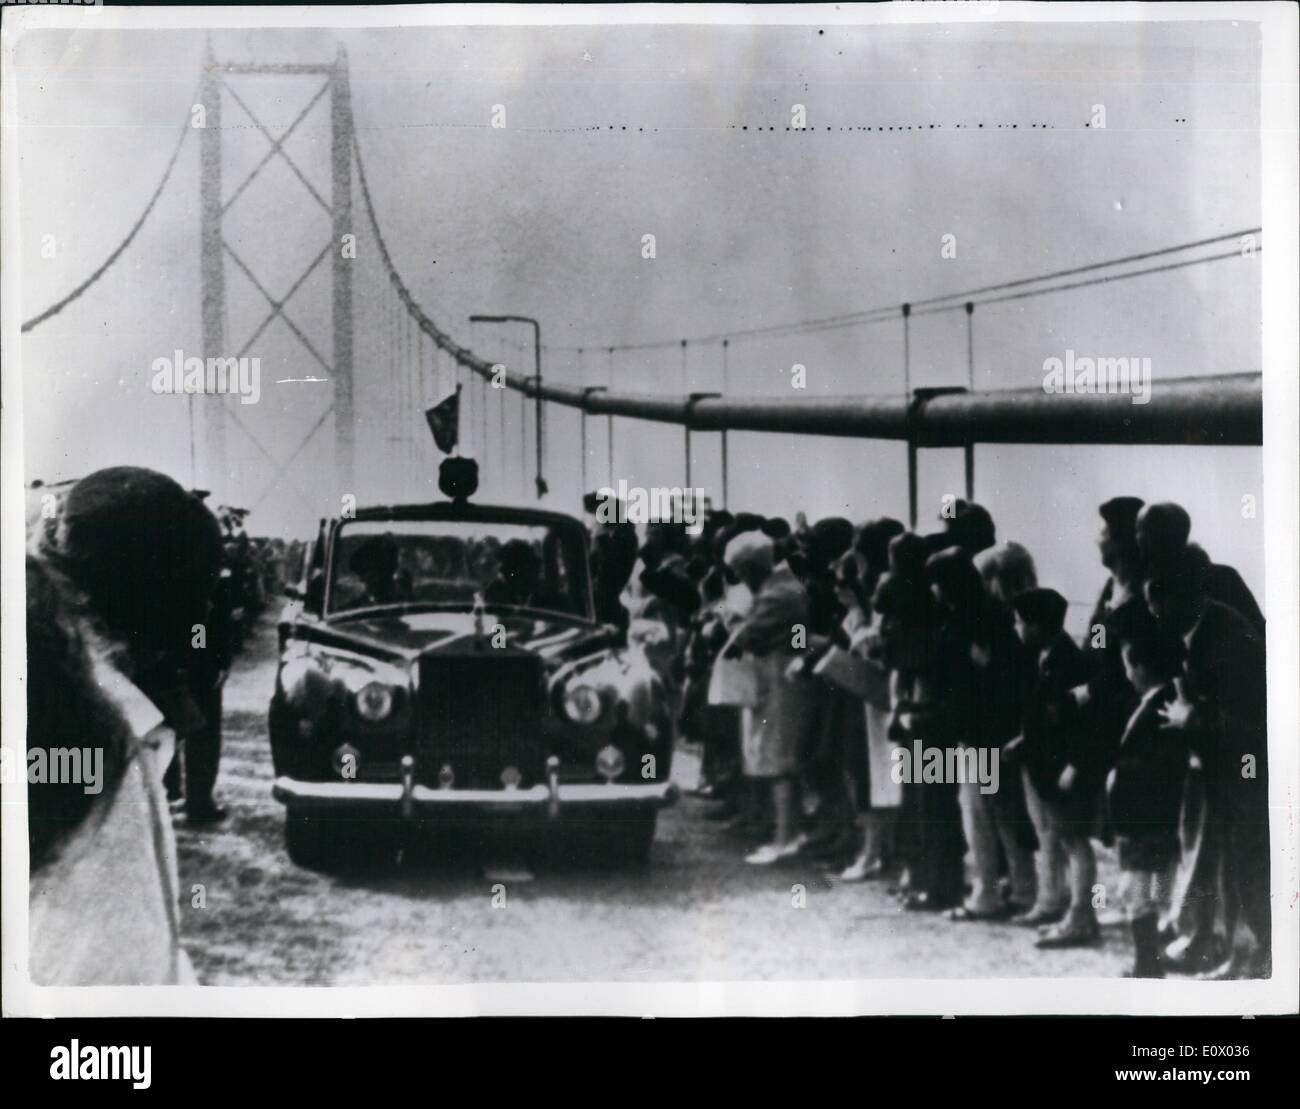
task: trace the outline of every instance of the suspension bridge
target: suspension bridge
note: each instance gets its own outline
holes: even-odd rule
[[[662,460],[665,485],[692,485],[693,436],[716,433],[720,439],[719,500],[729,501],[727,432],[744,431],[895,440],[907,448],[910,517],[917,518],[918,455],[928,447],[962,448],[967,497],[976,495],[975,447],[991,443],[1246,446],[1262,444],[1262,374],[1162,375],[1145,405],[1104,391],[1054,395],[1042,389],[976,389],[975,330],[981,308],[1041,297],[1065,297],[1097,285],[1141,280],[1191,267],[1243,264],[1261,251],[1261,228],[1254,227],[920,299],[840,314],[701,335],[579,347],[544,345],[538,321],[533,344],[495,339],[497,357],[489,357],[453,337],[464,330],[424,307],[396,264],[358,135],[345,53],[315,65],[219,61],[208,47],[196,97],[157,187],[123,240],[87,278],[21,325],[24,334],[41,327],[94,289],[125,258],[164,192],[192,131],[199,148],[199,261],[203,350],[246,357],[276,323],[294,336],[302,371],[265,388],[326,385],[327,402],[292,406],[270,434],[230,397],[206,396],[190,410],[192,479],[227,502],[257,507],[286,485],[329,512],[342,492],[385,487],[381,470],[416,474],[415,491],[431,489],[435,458],[422,413],[453,390],[462,389],[461,442],[484,463],[486,493],[497,498],[544,497],[557,449],[579,451],[578,487],[556,491],[571,507],[592,485],[616,484],[616,429],[625,421],[653,421],[682,427],[682,455]],[[758,396],[734,392],[729,383],[742,360],[760,357],[763,343],[779,338],[877,326],[902,330],[902,364],[896,368],[897,389],[868,395]],[[227,233],[232,214],[258,188],[272,164],[294,176],[329,224],[309,262],[288,286],[274,291],[258,269],[274,227],[253,253]],[[928,318],[951,314],[965,319],[967,385],[934,387],[915,378],[911,355],[914,330]],[[642,350],[681,350],[681,392],[628,392],[617,389],[619,359]],[[275,134],[250,103],[245,85],[270,76],[304,84],[311,96],[285,129]],[[320,115],[327,115],[329,181],[314,179],[291,151],[291,138]],[[242,129],[262,135],[267,148],[251,168],[232,174],[223,144],[236,116]],[[718,361],[723,383],[717,392],[692,391],[686,361],[703,350]],[[546,412],[554,404],[580,413],[578,442],[548,441]],[[313,333],[298,320],[301,300],[311,294],[327,297],[328,336]],[[256,293],[261,307],[251,314],[247,298],[232,312],[229,280],[237,272]],[[578,368],[585,380],[558,382],[544,372],[553,358]],[[326,495],[313,456],[326,441],[333,464]],[[604,457],[597,459],[588,419],[603,419]],[[251,451],[260,461],[256,478],[240,461]]]

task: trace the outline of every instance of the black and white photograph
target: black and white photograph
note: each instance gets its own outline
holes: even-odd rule
[[[1297,460],[1297,7],[1278,4],[969,2],[838,5],[4,6],[0,71],[3,114],[3,986],[5,1015],[355,1015],[1294,1014],[1300,961]]]

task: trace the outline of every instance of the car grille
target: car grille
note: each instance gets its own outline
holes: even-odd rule
[[[508,766],[515,766],[521,774],[520,785],[526,787],[544,779],[544,756],[541,741],[542,716],[545,710],[540,658],[531,654],[490,648],[482,656],[432,655],[420,659],[419,681],[420,731],[418,778],[424,785],[437,786],[441,767],[452,767],[455,788],[486,789],[502,788],[501,773]]]

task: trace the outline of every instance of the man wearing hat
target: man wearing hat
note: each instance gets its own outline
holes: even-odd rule
[[[1186,777],[1179,833],[1181,860],[1168,911],[1168,926],[1179,933],[1165,949],[1165,965],[1176,971],[1204,972],[1223,962],[1222,942],[1215,930],[1214,916],[1221,865],[1218,838],[1212,825],[1205,768],[1192,764]],[[1190,515],[1177,503],[1165,502],[1144,506],[1136,520],[1136,536],[1147,579],[1168,579],[1189,556],[1200,566],[1199,578],[1206,597],[1239,612],[1263,639],[1264,616],[1250,590],[1233,567],[1212,564],[1199,547],[1189,542],[1192,526]]]
[[[1188,547],[1192,524],[1189,514],[1180,505],[1170,502],[1146,505],[1138,515],[1136,522],[1136,538],[1147,574],[1155,573],[1172,565]],[[1204,583],[1207,595],[1212,599],[1233,608],[1261,631],[1264,627],[1264,617],[1255,597],[1237,571],[1231,566],[1209,562],[1205,569]]]
[[[729,542],[723,558],[729,573],[755,596],[748,614],[736,628],[723,653],[730,658],[750,655],[760,674],[760,702],[746,711],[742,735],[742,762],[745,776],[770,786],[775,817],[774,840],[745,857],[751,865],[768,865],[796,855],[805,841],[799,833],[796,788],[802,751],[813,719],[810,679],[786,676],[789,665],[801,652],[794,644],[806,642],[811,614],[807,592],[786,562],[774,566],[774,541],[760,532],[743,532]]]
[[[204,504],[162,473],[135,467],[115,467],[90,474],[70,488],[52,534],[44,533],[28,561],[29,750],[91,741],[105,748],[105,774],[94,796],[78,788],[68,798],[54,785],[37,784],[29,795],[32,847],[32,976],[50,984],[167,984],[183,977],[183,956],[178,941],[176,857],[161,781],[173,733],[190,744],[198,736],[219,735],[220,719],[206,719],[194,696],[195,676],[211,664],[198,656],[209,648],[195,627],[207,625],[220,566],[220,528]],[[199,815],[211,794],[194,799]]]
[[[161,473],[137,467],[112,467],[90,474],[71,487],[61,512],[56,536],[45,552],[86,596],[101,628],[126,649],[135,683],[162,710],[184,745],[186,820],[196,824],[220,820],[225,814],[212,798],[220,759],[222,686],[230,660],[231,642],[226,614],[213,608],[221,566],[221,534],[216,519],[201,500]],[[178,763],[168,770],[169,791],[179,793]]]
[[[1188,806],[1194,799],[1190,783],[1200,781],[1195,859],[1185,855],[1178,885],[1191,885],[1194,891],[1183,899],[1195,924],[1188,943],[1180,969],[1196,969],[1211,960],[1216,943],[1197,944],[1212,933],[1217,902],[1222,905],[1227,938],[1221,964],[1208,968],[1207,977],[1269,976],[1271,964],[1267,718],[1264,635],[1235,610],[1210,598],[1205,586],[1209,558],[1198,548],[1190,546],[1174,564],[1152,576],[1146,584],[1146,602],[1163,630],[1181,639],[1185,648],[1183,672],[1175,683],[1179,696],[1160,712],[1166,726],[1183,732],[1194,758],[1181,821],[1183,833],[1190,826]],[[1254,935],[1256,949],[1245,964],[1234,953],[1234,931],[1243,918]],[[1165,954],[1180,955],[1178,941]]]

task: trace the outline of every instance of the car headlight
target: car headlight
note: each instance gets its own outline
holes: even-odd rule
[[[590,724],[598,720],[602,712],[601,698],[597,690],[587,685],[576,685],[566,690],[563,701],[566,714],[575,722],[582,724]]]
[[[394,700],[392,689],[381,682],[369,682],[355,694],[354,700],[358,714],[367,721],[376,722],[386,719],[392,712]]]

